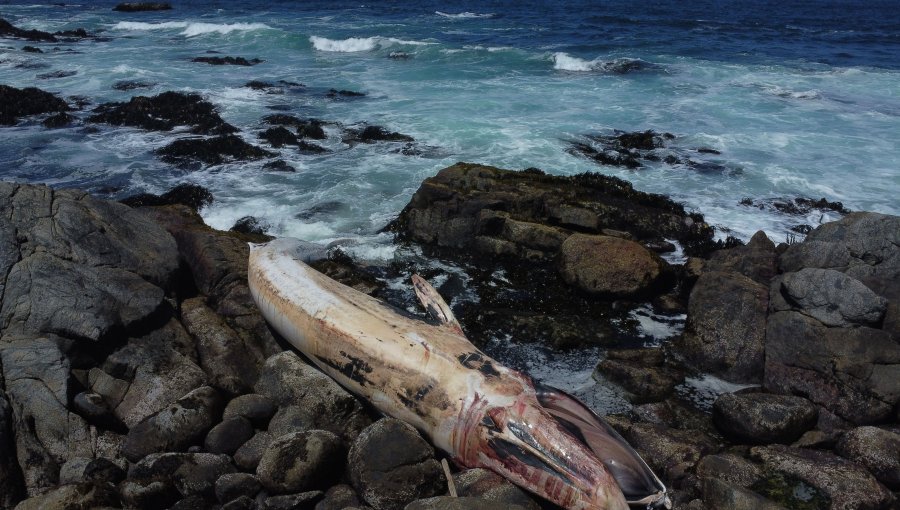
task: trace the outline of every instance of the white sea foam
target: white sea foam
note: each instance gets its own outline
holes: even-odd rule
[[[596,60],[589,61],[576,57],[571,56],[564,52],[557,52],[553,54],[554,65],[554,69],[566,71],[581,72],[587,72],[595,70],[597,64]]]
[[[345,39],[333,39],[317,36],[310,36],[310,41],[316,50],[328,52],[363,52],[372,51],[383,47],[395,45],[418,46],[436,44],[431,42],[416,41],[382,37],[376,36],[364,38],[353,37]]]
[[[486,18],[490,18],[494,17],[494,13],[476,13],[465,11],[467,12],[455,13],[447,13],[440,11],[435,11],[435,14],[439,16],[451,19],[467,19]]]
[[[769,94],[788,99],[812,100],[821,98],[821,93],[817,90],[814,89],[810,90],[793,90],[776,85],[762,84],[762,89]]]
[[[180,21],[176,22],[149,23],[143,22],[120,22],[112,27],[115,30],[142,31],[162,30],[183,29],[180,35],[187,37],[192,37],[212,33],[216,33],[225,35],[237,31],[249,31],[270,29],[273,28],[263,23],[245,23],[219,24],[199,22],[191,22]]]

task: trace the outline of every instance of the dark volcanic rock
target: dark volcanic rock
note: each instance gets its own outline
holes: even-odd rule
[[[315,505],[315,510],[342,510],[346,508],[359,507],[363,506],[358,497],[354,489],[348,485],[340,484],[332,487],[326,491],[324,498]]]
[[[737,394],[725,393],[718,398],[713,407],[713,414],[716,425],[725,435],[739,442],[752,444],[791,443],[816,424],[818,415],[817,408],[810,402],[800,397],[759,393],[747,393]]]
[[[344,458],[345,447],[339,437],[330,432],[318,430],[291,433],[277,438],[266,448],[257,468],[256,473],[265,488],[275,493],[291,493],[327,488],[338,480],[343,469],[343,463],[339,459]]]
[[[573,234],[566,238],[560,248],[560,272],[567,282],[589,292],[621,296],[631,296],[648,294],[653,288],[668,265],[661,258],[634,241],[608,236]]]
[[[14,417],[11,407],[3,391],[0,389],[0,508],[12,508],[25,494],[25,487],[16,457],[15,443],[13,423]]]
[[[221,453],[232,455],[247,441],[253,437],[255,431],[251,423],[245,418],[239,416],[235,416],[224,420],[210,430],[205,439],[204,444],[206,451],[213,453]]]
[[[392,132],[380,126],[370,126],[359,129],[351,130],[347,130],[343,139],[344,143],[374,143],[382,141],[399,142],[411,142],[415,140],[412,137],[395,132]]]
[[[64,485],[37,496],[32,497],[18,504],[15,508],[19,510],[62,510],[88,508],[107,508],[120,506],[120,499],[115,489],[110,484],[85,482],[76,484]]]
[[[206,305],[204,298],[200,297],[186,300],[182,303],[182,322],[196,342],[199,363],[208,377],[210,384],[230,395],[244,394],[251,389],[257,380],[262,360],[249,349],[238,334],[212,309]]]
[[[66,127],[70,125],[75,121],[75,117],[65,112],[60,112],[50,116],[43,120],[41,124],[48,129],[54,129]]]
[[[235,57],[228,56],[224,57],[197,57],[192,59],[192,62],[203,63],[214,65],[227,65],[252,66],[264,62],[264,61],[257,58],[248,60],[243,57]]]
[[[276,408],[272,400],[263,395],[257,394],[245,394],[237,397],[230,401],[223,412],[223,419],[227,419],[234,416],[241,416],[249,420],[255,425],[261,428],[264,428],[275,412]]]
[[[44,80],[48,79],[52,79],[69,77],[77,75],[77,71],[71,71],[60,70],[47,73],[42,73],[37,75],[36,78]]]
[[[345,90],[330,89],[326,94],[326,97],[333,99],[348,99],[364,97],[367,95],[361,92]]]
[[[764,447],[756,447],[751,450],[751,456],[763,462],[766,469],[782,473],[799,479],[825,494],[830,500],[830,509],[885,509],[894,499],[890,492],[862,467],[827,452],[794,448],[778,445]]]
[[[144,88],[149,88],[155,85],[149,82],[140,81],[134,80],[122,80],[114,83],[112,87],[115,90],[123,91],[127,91]]]
[[[851,211],[843,206],[842,202],[830,202],[823,197],[817,200],[803,197],[799,197],[794,199],[782,198],[755,200],[748,198],[741,199],[740,205],[755,207],[762,210],[775,210],[785,214],[806,216],[815,211],[830,211],[838,213],[842,215],[849,214]]]
[[[278,148],[287,145],[299,145],[299,140],[295,134],[283,127],[279,126],[279,127],[270,128],[259,134],[260,138],[266,141],[274,147]]]
[[[497,505],[518,505],[524,509],[533,510],[540,510],[540,505],[522,490],[506,479],[489,470],[479,468],[463,470],[453,477],[458,496],[478,498]]]
[[[840,455],[864,466],[881,482],[889,488],[895,491],[900,490],[900,434],[884,429],[868,426],[854,429],[846,433],[837,445],[836,450]]]
[[[220,416],[222,404],[220,395],[213,388],[201,387],[186,395],[170,406],[131,428],[122,447],[123,453],[130,461],[135,462],[152,453],[171,451],[182,451],[199,441],[216,422]]]
[[[70,108],[65,101],[48,92],[32,87],[20,89],[0,84],[0,125],[14,125],[20,117],[52,112],[69,112]]]
[[[274,154],[246,142],[236,135],[223,135],[211,138],[190,138],[177,140],[156,151],[163,161],[178,165],[188,165],[193,162],[198,162],[210,165],[216,165],[234,161],[256,160],[273,156]]]
[[[264,506],[265,510],[313,510],[318,501],[322,498],[323,494],[321,491],[309,491],[303,493],[269,497],[265,499]]]
[[[0,228],[0,288],[4,294],[0,315],[0,329],[6,335],[59,334],[72,338],[98,340],[110,333],[145,319],[156,311],[162,301],[163,293],[179,264],[171,237],[154,224],[123,205],[94,199],[82,192],[52,190],[46,187],[0,183],[0,216],[8,218]]]
[[[446,480],[440,465],[434,457],[434,449],[409,425],[393,418],[384,418],[365,429],[351,446],[348,457],[350,477],[353,485],[364,500],[376,510],[392,510],[401,509],[413,500],[442,494],[446,486]]]
[[[348,442],[352,441],[371,421],[360,403],[332,379],[304,362],[293,352],[286,351],[273,356],[267,360],[255,388],[255,392],[268,396],[281,407],[294,405],[306,410],[313,421],[313,427],[334,432]]]
[[[42,49],[32,46],[27,45],[22,48],[22,51],[29,53],[44,53]]]
[[[257,432],[253,437],[245,443],[235,452],[234,456],[235,462],[241,469],[249,471],[255,471],[267,447],[275,439],[267,432]]]
[[[218,500],[222,503],[226,503],[242,496],[255,497],[262,487],[256,476],[246,473],[228,473],[223,475],[216,481],[215,488],[215,493]]]
[[[517,230],[516,225],[506,226],[506,219],[591,234],[601,234],[603,229],[628,231],[638,239],[670,238],[681,241],[690,253],[692,244],[704,244],[712,238],[713,230],[697,215],[688,215],[682,206],[662,196],[638,192],[626,181],[597,174],[584,174],[572,177],[554,177],[537,170],[517,172],[479,165],[458,163],[425,180],[401,214],[388,228],[416,241],[451,248],[471,249],[488,254],[526,251],[555,254],[549,246],[521,239],[520,244],[513,241]]]
[[[9,38],[17,38],[31,41],[46,42],[57,42],[57,38],[52,34],[37,30],[24,30],[14,26],[4,19],[0,18],[0,37]]]
[[[279,172],[296,172],[296,168],[292,166],[283,160],[276,160],[267,163],[263,165],[263,170]]]
[[[114,11],[125,12],[134,12],[153,11],[170,10],[172,9],[171,4],[167,3],[151,2],[139,2],[137,3],[121,3],[116,5],[113,9]]]
[[[200,134],[220,135],[234,133],[237,129],[224,121],[217,113],[214,105],[206,101],[198,94],[174,92],[165,92],[152,97],[140,96],[132,97],[127,103],[108,103],[98,106],[94,111],[94,115],[89,118],[90,122],[104,123],[113,125],[138,127],[143,129],[161,131],[169,131],[178,126],[192,126],[192,133]]]
[[[123,199],[120,202],[131,207],[158,206],[179,204],[187,206],[196,211],[211,204],[214,198],[211,192],[206,188],[199,185],[188,183],[184,183],[176,186],[167,192],[161,195],[156,195],[145,193],[130,196]]]

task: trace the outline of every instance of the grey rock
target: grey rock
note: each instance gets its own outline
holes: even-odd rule
[[[341,510],[350,507],[357,507],[362,505],[354,489],[348,485],[340,484],[332,487],[326,491],[323,499],[316,504],[315,510]]]
[[[59,478],[60,485],[63,485],[75,483],[82,481],[85,468],[92,459],[87,457],[75,457],[67,461],[60,467]]]
[[[855,325],[876,325],[881,322],[886,310],[887,300],[877,295],[859,281],[843,273],[830,269],[820,269],[806,268],[796,272],[785,274],[781,281],[781,292],[799,311],[816,319],[829,327],[849,327]]]
[[[0,389],[0,508],[12,508],[25,494],[25,487],[16,457],[12,409],[3,391]]]
[[[310,430],[280,436],[270,443],[263,454],[256,471],[260,481],[265,488],[274,493],[288,493],[324,489],[337,481],[343,469],[345,448],[339,437],[330,432],[319,430]]]
[[[698,476],[702,478],[718,478],[743,488],[748,488],[763,478],[762,470],[758,466],[747,460],[734,454],[723,453],[705,456],[697,465],[696,470]]]
[[[308,408],[295,405],[287,405],[279,408],[269,423],[268,430],[274,436],[279,436],[294,432],[316,429],[317,418],[314,412]]]
[[[215,423],[220,415],[222,405],[221,398],[216,390],[205,385],[189,393],[168,407],[138,424],[129,431],[122,448],[125,457],[134,463],[150,453],[170,451],[182,451],[202,438]]]
[[[247,419],[240,416],[235,416],[221,422],[212,428],[207,435],[204,444],[207,451],[213,453],[221,453],[232,455],[246,442],[253,437],[255,431],[252,424]]]
[[[750,451],[753,457],[763,462],[765,469],[771,470],[795,477],[824,493],[830,500],[830,508],[836,510],[875,509],[886,508],[894,499],[891,493],[863,468],[853,463],[826,452],[813,450],[799,449],[778,445],[763,447],[755,447]]]
[[[239,335],[214,311],[205,304],[205,298],[199,297],[186,300],[182,303],[182,321],[187,330],[195,338],[200,364],[208,376],[211,385],[231,395],[239,395],[250,390],[258,377],[260,367],[264,359],[256,357],[254,352],[248,349]]]
[[[796,312],[775,312],[768,317],[766,331],[766,359],[764,385],[767,390],[773,393],[801,395],[846,420],[861,425],[887,420],[893,415],[895,406],[900,400],[900,346],[886,331],[866,327],[844,328],[826,328],[816,320]]]
[[[89,425],[78,415],[68,411],[68,389],[69,363],[54,341],[46,338],[23,338],[0,346],[0,358],[4,372],[7,395],[13,411],[16,443],[16,452],[29,494],[33,496],[57,484],[59,467],[68,460],[77,457],[93,457],[95,447]]]
[[[267,510],[311,510],[315,508],[316,503],[324,494],[320,491],[309,491],[304,493],[269,497],[265,499],[264,508]]]
[[[94,392],[103,395],[117,417],[130,428],[163,409],[191,391],[206,384],[206,376],[201,368],[191,359],[193,355],[186,344],[194,344],[179,322],[173,319],[160,328],[140,337],[130,338],[127,344],[107,357],[101,369],[92,369],[89,373],[91,388]]]
[[[751,491],[718,478],[707,478],[702,481],[703,499],[704,503],[707,507],[715,509],[750,510],[781,510],[783,507]]]
[[[227,456],[204,453],[164,453],[148,455],[129,469],[128,479],[119,486],[124,501],[130,506],[142,508],[166,508],[183,497],[198,496],[206,499],[213,497],[215,484],[221,476],[236,471]]]
[[[305,363],[293,352],[285,351],[267,359],[255,388],[256,393],[268,396],[279,406],[295,405],[307,410],[314,419],[313,425],[316,429],[327,430],[338,434],[349,443],[371,421],[361,403],[329,377]]]
[[[519,488],[506,479],[486,469],[477,468],[461,471],[453,476],[454,482],[458,495],[464,497],[476,497],[500,505],[517,505],[526,510],[540,510],[540,505]]]
[[[175,471],[172,476],[175,487],[183,496],[198,495],[208,498],[213,497],[217,480],[227,474],[235,473],[236,470],[228,456],[205,453],[186,454],[182,463]]]
[[[636,242],[615,237],[578,234],[573,234],[563,242],[560,251],[560,273],[566,282],[589,292],[625,296],[632,296],[646,293],[651,290],[665,269],[667,265],[660,257]]]
[[[768,305],[768,287],[738,273],[712,271],[702,273],[691,293],[688,306],[688,318],[683,336],[676,344],[678,353],[691,365],[700,370],[714,374],[734,382],[759,383],[763,372],[766,332],[766,316]]]
[[[762,230],[754,234],[746,245],[714,252],[707,263],[705,269],[707,271],[734,272],[741,274],[760,284],[767,285],[776,274],[777,258],[775,246]]]
[[[226,407],[223,413],[223,420],[235,416],[242,416],[248,419],[257,427],[265,427],[276,411],[277,408],[272,400],[264,395],[254,393],[239,396],[231,400]]]
[[[28,335],[57,334],[73,338],[98,340],[116,328],[126,327],[149,316],[163,302],[163,290],[133,273],[113,267],[90,267],[52,256],[44,252],[37,252],[14,265],[7,276],[5,293],[0,313],[0,326],[6,334]]]
[[[257,432],[254,436],[243,445],[235,452],[234,457],[235,462],[241,469],[249,471],[255,471],[265,451],[274,438],[269,432]]]
[[[840,220],[819,226],[808,235],[805,242],[790,246],[779,260],[782,271],[792,272],[807,268],[822,268],[838,270],[858,280],[877,294],[892,301],[900,300],[900,217],[874,213],[851,213]]]
[[[661,401],[674,392],[675,386],[681,383],[684,379],[682,374],[670,368],[663,366],[663,359],[660,351],[645,349],[621,349],[608,351],[607,357],[598,364],[593,375],[594,379],[606,379],[620,386],[625,390],[627,399],[634,404],[640,404]]]
[[[866,467],[877,479],[890,489],[895,491],[900,490],[900,433],[894,432],[876,427],[864,426],[852,430],[844,435],[837,445],[836,450],[840,455]]]
[[[364,501],[377,510],[398,510],[414,500],[443,494],[446,489],[446,480],[440,465],[434,457],[434,449],[409,425],[393,418],[386,418],[378,421],[365,429],[351,446],[348,457],[349,473],[352,484]]]
[[[247,496],[241,496],[222,505],[221,510],[257,510],[257,505],[255,500]]]
[[[72,405],[73,410],[92,424],[106,428],[118,428],[120,423],[109,408],[102,396],[96,393],[86,392],[81,392],[74,397]]]
[[[472,497],[459,497],[455,498],[447,496],[440,496],[416,500],[401,508],[405,510],[524,510],[524,507],[517,505],[499,503]]]
[[[716,441],[700,431],[671,429],[663,426],[643,423],[631,424],[626,422],[619,425],[618,430],[629,442],[655,472],[661,477],[670,481],[679,480],[692,469],[703,456],[719,451],[719,446]]]
[[[254,498],[262,487],[256,476],[246,473],[230,473],[222,475],[216,482],[215,487],[216,498],[223,504],[243,496]]]
[[[713,415],[714,421],[721,432],[736,441],[747,444],[763,444],[778,443],[787,444],[797,440],[803,433],[815,426],[818,416],[817,407],[807,400],[800,397],[762,393],[745,393],[737,394],[725,393],[718,398],[713,407]]]
[[[114,487],[108,484],[88,482],[84,483],[64,485],[23,501],[16,506],[16,510],[65,510],[87,508],[120,507],[120,499]]]

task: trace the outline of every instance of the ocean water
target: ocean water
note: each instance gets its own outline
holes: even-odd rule
[[[139,192],[162,193],[177,183],[194,182],[210,188],[217,199],[201,213],[209,224],[226,230],[240,217],[254,215],[268,225],[271,233],[327,242],[344,239],[353,255],[378,263],[396,256],[390,237],[377,232],[404,207],[423,179],[460,160],[516,169],[536,167],[560,176],[595,171],[624,178],[643,190],[666,194],[700,212],[724,234],[745,238],[762,228],[777,242],[787,239],[791,226],[834,220],[834,213],[813,212],[802,218],[739,204],[746,197],[761,201],[802,196],[843,202],[850,209],[900,214],[900,6],[895,0],[697,1],[492,1],[320,2],[225,0],[174,1],[172,11],[124,14],[111,11],[114,1],[44,2],[0,0],[0,16],[20,27],[54,31],[83,27],[109,40],[52,44],[0,39],[0,84],[34,86],[98,104],[171,90],[199,92],[216,105],[226,121],[238,127],[246,140],[257,144],[263,116],[279,112],[325,120],[330,154],[309,156],[290,148],[276,150],[297,173],[266,172],[262,162],[225,164],[188,172],[157,160],[152,151],[187,133],[161,133],[100,125],[91,133],[81,126],[49,131],[33,120],[0,129],[0,178],[86,189],[115,199]],[[568,152],[569,143],[586,135],[651,129],[674,134],[677,150],[715,149],[720,154],[703,156],[714,170],[651,162],[635,170],[600,165]],[[567,358],[505,342],[492,350],[515,365],[504,351],[530,352],[517,366],[543,371],[580,395],[590,390],[592,363],[601,353],[588,350]],[[341,128],[375,124],[415,137],[415,155],[402,154],[397,144],[342,144]],[[637,309],[635,317],[654,346],[679,329]],[[266,61],[253,67],[211,66],[190,62],[211,52]],[[302,82],[275,95],[244,87],[249,80]],[[123,79],[147,82],[152,87],[125,92],[111,88]],[[365,98],[327,98],[331,88],[365,92]],[[39,73],[74,70],[73,76],[39,80]],[[44,49],[43,55],[22,52],[26,43]]]

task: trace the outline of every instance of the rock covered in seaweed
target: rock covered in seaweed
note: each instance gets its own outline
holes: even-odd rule
[[[34,87],[27,87],[22,89],[0,84],[0,125],[14,125],[21,117],[46,113],[58,112],[62,113],[71,110],[67,103],[53,94]]]
[[[93,115],[87,119],[91,122],[102,123],[120,126],[128,126],[157,131],[170,131],[177,126],[191,126],[194,134],[223,135],[234,133],[238,129],[223,120],[217,112],[215,106],[202,98],[199,94],[175,92],[170,91],[153,96],[136,96],[123,103],[105,103],[96,108]]]

